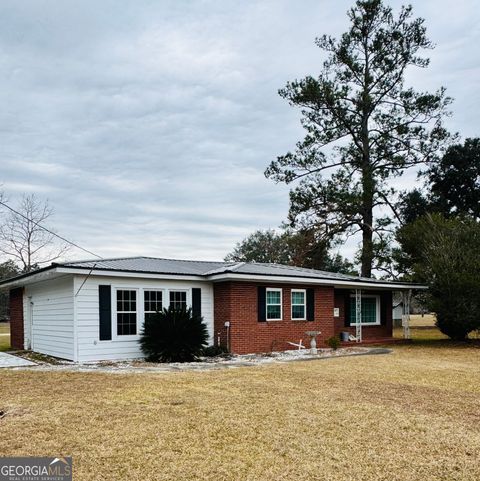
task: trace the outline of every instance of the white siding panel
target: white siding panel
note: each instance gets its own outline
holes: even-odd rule
[[[138,340],[138,335],[127,339],[116,336],[116,323],[112,321],[112,341],[99,341],[99,308],[98,285],[112,285],[112,300],[115,300],[115,288],[138,289],[138,307],[137,314],[143,319],[143,289],[164,289],[164,296],[168,296],[168,290],[176,289],[188,291],[188,302],[191,303],[191,288],[202,288],[201,308],[202,316],[207,326],[210,338],[210,343],[213,343],[213,286],[212,282],[128,278],[76,275],[74,281],[74,292],[78,293],[75,298],[77,353],[77,360],[81,362],[103,360],[115,360],[139,358],[143,357]]]
[[[25,330],[25,342],[26,346],[37,352],[71,360],[74,360],[74,325],[73,276],[69,275],[63,278],[45,281],[26,286],[24,300]]]

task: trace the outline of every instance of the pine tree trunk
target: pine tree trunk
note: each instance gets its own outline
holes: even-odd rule
[[[372,273],[373,253],[373,202],[375,190],[375,183],[370,155],[369,116],[371,111],[370,86],[369,58],[368,51],[368,36],[365,36],[363,43],[365,58],[365,62],[364,81],[362,99],[363,107],[361,129],[362,155],[362,209],[363,213],[362,232],[361,275],[363,277],[371,277]]]
[[[370,211],[365,213],[364,220],[364,224],[362,228],[362,242],[361,265],[361,277],[371,277],[372,273],[373,251],[372,230],[370,227],[373,221],[373,214],[371,208]]]

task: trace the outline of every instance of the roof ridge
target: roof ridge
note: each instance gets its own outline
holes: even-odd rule
[[[262,265],[269,266],[286,270],[299,270],[305,272],[315,273],[319,273],[325,275],[333,275],[347,279],[354,280],[352,279],[359,280],[366,280],[368,281],[373,279],[376,280],[375,278],[367,278],[339,272],[335,272],[324,270],[317,269],[298,266],[282,264],[274,263],[258,263],[252,262],[254,263],[246,263],[253,265]]]
[[[298,269],[306,271],[321,272],[326,272],[331,274],[333,272],[317,269],[304,267],[300,266],[290,265],[275,263],[251,263],[254,264],[259,264],[272,266],[284,269],[291,270]]]
[[[223,273],[226,272],[231,272],[235,271],[247,263],[241,262],[239,263],[229,265],[225,265],[222,267],[205,272],[203,275],[206,276]]]
[[[79,263],[93,262],[116,261],[120,260],[143,259],[163,260],[170,261],[188,262],[197,263],[209,263],[222,264],[228,266],[232,264],[231,262],[219,261],[212,261],[200,260],[186,259],[170,258],[164,257],[142,256],[124,256],[120,257],[105,258],[95,259],[94,258],[88,259],[84,259],[53,263],[51,264],[59,265]]]

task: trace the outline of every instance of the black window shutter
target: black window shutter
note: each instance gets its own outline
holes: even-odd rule
[[[345,322],[345,326],[350,326],[351,306],[351,300],[350,291],[346,290],[344,292],[345,299],[344,312]]]
[[[266,288],[264,287],[259,286],[258,289],[257,308],[258,306],[258,321],[262,321],[260,322],[266,321]]]
[[[389,302],[390,300],[391,292],[387,291],[386,292],[382,292],[380,298],[380,324],[382,325],[386,325],[388,309],[389,305],[391,306],[391,302]]]
[[[314,321],[315,319],[315,307],[314,294],[314,290],[313,288],[310,288],[306,289],[306,317],[307,321]]]
[[[99,285],[99,340],[112,340],[112,334],[111,297],[111,286],[107,285]]]
[[[195,316],[201,317],[201,288],[192,288],[192,314]]]

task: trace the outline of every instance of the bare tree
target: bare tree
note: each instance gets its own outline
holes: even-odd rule
[[[19,264],[24,272],[29,272],[62,256],[70,248],[66,243],[57,243],[54,231],[45,229],[45,223],[53,214],[53,209],[49,206],[48,201],[41,201],[32,193],[31,195],[23,195],[22,199],[15,211],[6,211],[0,230],[0,252]]]

